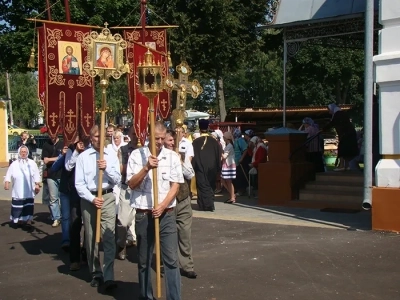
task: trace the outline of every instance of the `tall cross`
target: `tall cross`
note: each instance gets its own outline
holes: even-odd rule
[[[72,121],[72,118],[76,118],[76,116],[72,110],[73,109],[69,109],[69,111],[67,112],[68,124],[65,126],[65,130],[66,128],[67,132],[71,132],[75,130],[75,127]]]
[[[52,120],[52,127],[55,127],[56,125],[56,121],[55,121],[58,117],[58,115],[54,112],[48,117],[52,119],[51,122]]]
[[[84,117],[84,118],[86,122],[86,127],[88,127],[89,129],[90,125],[90,120],[92,117],[87,113]]]
[[[194,99],[198,97],[203,91],[203,89],[198,81],[196,79],[189,83],[189,77],[192,73],[192,69],[191,69],[186,61],[182,61],[176,68],[178,74],[178,79],[175,79],[172,74],[169,74],[166,80],[166,84],[167,88],[170,92],[174,90],[178,92],[176,103],[176,107],[172,113],[173,118],[175,123],[177,119],[184,120],[186,112],[186,103],[187,95],[190,94]]]

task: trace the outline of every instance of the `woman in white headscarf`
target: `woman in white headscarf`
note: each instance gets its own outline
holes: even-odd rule
[[[9,167],[4,180],[4,190],[10,190],[10,183],[12,183],[12,201],[10,219],[13,225],[19,224],[29,228],[31,226],[31,222],[33,218],[34,208],[34,196],[40,192],[40,177],[39,170],[36,164],[33,160],[28,158],[29,150],[27,146],[23,145],[18,150],[18,159],[12,162],[12,163]]]
[[[119,160],[121,172],[122,172],[122,155],[120,149],[123,146],[128,144],[123,140],[123,133],[120,131],[115,131],[112,137],[112,143],[106,146],[108,151],[113,151],[116,153]],[[116,198],[116,213],[118,213],[119,198],[120,194],[121,184],[120,182],[119,184],[114,186],[113,191],[114,194]]]
[[[359,154],[359,151],[357,143],[357,136],[355,128],[351,121],[346,112],[343,111],[335,104],[328,105],[328,109],[332,117],[330,123],[323,128],[323,131],[326,131],[333,127],[336,131],[339,141],[338,148],[338,152],[337,156],[343,161],[343,168],[335,169],[335,171],[343,171],[349,169],[349,164],[351,160]]]

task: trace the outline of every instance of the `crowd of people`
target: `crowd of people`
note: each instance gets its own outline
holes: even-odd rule
[[[114,259],[126,260],[126,247],[137,246],[140,299],[153,299],[151,267],[155,239],[154,228],[154,217],[160,220],[161,257],[166,285],[167,299],[180,299],[181,276],[196,279],[191,242],[192,210],[191,199],[197,197],[198,210],[215,212],[215,195],[226,189],[228,197],[224,202],[228,204],[236,203],[237,196],[245,194],[250,182],[257,188],[258,166],[268,160],[268,146],[250,129],[243,132],[238,128],[231,132],[217,129],[210,133],[208,120],[199,120],[199,132],[190,135],[185,126],[177,132],[166,128],[163,122],[155,122],[155,138],[141,146],[132,126],[124,134],[123,129],[111,125],[106,128],[106,140],[103,159],[100,159],[100,128],[96,125],[91,129],[89,137],[78,136],[73,144],[66,146],[55,136],[50,136],[42,150],[42,159],[46,168],[41,172],[30,156],[30,147],[34,147],[33,139],[24,134],[18,152],[18,159],[11,163],[4,180],[4,189],[12,189],[11,224],[15,227],[22,226],[31,229],[34,212],[34,198],[43,186],[43,200],[48,205],[53,228],[61,225],[61,248],[69,254],[69,271],[76,271],[87,263],[91,277],[90,285],[94,287],[103,286],[107,293],[118,287],[114,279]],[[357,153],[357,140],[354,128],[347,116],[338,107],[330,105],[331,121],[326,128],[334,125],[339,137],[339,156],[343,159],[345,169]],[[300,129],[307,133],[307,159],[314,164],[316,172],[325,171],[322,155],[323,147],[319,138],[320,129],[311,118],[305,118]],[[99,246],[96,242],[96,221],[98,209],[101,209],[100,227],[104,254],[102,265],[99,256]],[[158,205],[154,208],[153,189],[153,170],[157,173]],[[151,143],[155,143],[156,153],[150,153]],[[100,187],[99,170],[104,171]],[[82,225],[85,233],[81,237]]]

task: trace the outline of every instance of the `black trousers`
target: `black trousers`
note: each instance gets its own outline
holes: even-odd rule
[[[80,236],[82,225],[82,216],[81,211],[80,198],[75,190],[70,193],[70,207],[71,211],[70,214],[71,218],[70,239],[70,247],[69,251],[70,257],[70,263],[81,262],[81,253],[80,240]]]

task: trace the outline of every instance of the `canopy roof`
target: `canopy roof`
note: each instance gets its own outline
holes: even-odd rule
[[[226,118],[226,122],[237,120],[239,122],[257,122],[257,125],[281,125],[283,117],[283,109],[278,107],[272,108],[244,108],[241,107],[237,108],[231,108]],[[328,111],[326,106],[294,106],[290,107],[286,107],[286,118],[288,123],[300,123],[306,117],[311,117],[315,121],[329,119],[331,116]],[[352,108],[352,105],[342,105],[339,107],[343,110],[348,110]]]
[[[304,24],[309,24],[314,22],[329,21],[351,18],[360,17],[365,12],[366,4],[366,0],[273,0],[271,6],[269,15],[267,17],[269,24],[260,28],[273,27],[281,27],[294,26]],[[378,10],[379,6],[379,0],[374,0],[375,10]]]

